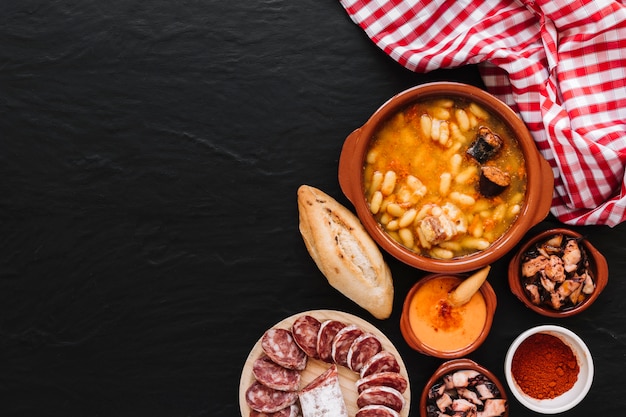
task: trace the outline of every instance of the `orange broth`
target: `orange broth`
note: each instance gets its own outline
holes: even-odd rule
[[[508,230],[519,214],[525,197],[527,177],[524,157],[518,142],[502,121],[473,102],[434,99],[412,104],[388,119],[374,135],[366,155],[363,174],[366,200],[378,223],[393,239],[414,252],[437,259],[450,259],[464,256],[487,248]],[[476,137],[479,128],[485,126],[502,139],[503,143],[496,156],[481,164],[465,153]],[[486,165],[494,166],[510,175],[511,184],[496,197],[484,197],[478,187],[481,167]],[[455,225],[455,234],[440,241],[427,241],[419,224],[425,217],[443,212]]]
[[[487,314],[486,302],[480,291],[474,294],[468,303],[459,307],[452,307],[447,301],[448,292],[457,286],[462,281],[454,277],[442,277],[429,280],[420,286],[410,302],[409,317],[410,326],[413,332],[420,341],[430,348],[445,352],[451,352],[464,348],[478,339],[485,325]]]

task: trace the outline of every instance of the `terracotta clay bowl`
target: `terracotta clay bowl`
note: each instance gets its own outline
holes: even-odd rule
[[[589,308],[599,296],[608,283],[608,265],[605,257],[587,240],[586,241],[580,233],[564,228],[556,228],[544,231],[536,235],[524,243],[509,263],[508,274],[509,285],[512,292],[525,306],[541,315],[554,318],[563,318],[578,314]],[[587,255],[589,262],[589,269],[595,284],[595,290],[583,301],[578,304],[574,307],[564,310],[558,310],[546,305],[537,305],[532,302],[528,293],[524,290],[522,282],[522,259],[525,253],[529,251],[535,244],[543,242],[558,234],[579,239]]]
[[[421,395],[420,404],[420,417],[430,417],[427,409],[429,393],[435,384],[437,384],[444,376],[452,374],[458,371],[470,370],[478,372],[482,374],[497,387],[499,394],[498,398],[507,401],[506,409],[502,415],[504,417],[509,416],[508,397],[504,386],[492,372],[486,368],[471,360],[466,358],[460,358],[451,360],[443,363],[433,374],[425,385]]]
[[[353,205],[360,220],[368,232],[381,248],[399,260],[409,265],[425,271],[445,273],[470,272],[492,263],[512,249],[519,242],[529,229],[544,219],[550,211],[554,180],[551,168],[538,151],[531,135],[523,122],[511,108],[490,94],[474,86],[450,82],[436,82],[417,86],[400,93],[390,99],[371,115],[364,125],[354,131],[346,138],[339,158],[338,178],[342,191]],[[371,140],[382,124],[397,112],[418,101],[432,98],[455,98],[474,102],[491,113],[497,114],[510,131],[515,133],[525,160],[527,177],[526,193],[518,217],[504,234],[498,238],[487,248],[471,254],[450,259],[442,259],[420,254],[402,245],[385,232],[372,213],[364,192],[364,165]]]
[[[445,350],[434,348],[432,347],[433,343],[427,344],[420,337],[419,331],[415,331],[410,319],[411,315],[411,302],[422,286],[432,280],[451,277],[461,280],[465,278],[465,275],[457,274],[430,274],[419,280],[408,292],[404,302],[400,320],[400,327],[402,335],[409,346],[416,351],[425,355],[446,359],[461,358],[476,350],[486,339],[490,331],[497,304],[497,297],[491,285],[486,281],[481,285],[480,292],[484,300],[486,309],[486,316],[481,330],[476,338],[463,346]],[[474,321],[471,311],[467,309],[467,316],[462,318],[465,323],[470,323]],[[436,305],[431,305],[427,309],[434,309]]]

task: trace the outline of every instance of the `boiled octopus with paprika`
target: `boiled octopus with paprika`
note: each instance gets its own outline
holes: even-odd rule
[[[522,256],[521,268],[522,272],[522,286],[533,304],[543,306],[547,306],[560,311],[570,309],[578,305],[595,291],[595,283],[589,265],[589,261],[580,238],[569,237],[562,234],[558,234],[535,245]]]
[[[427,409],[427,417],[459,416],[468,417],[495,417],[504,415],[508,405],[507,400],[501,397],[501,393],[495,384],[483,374],[474,370],[466,369],[447,374],[433,385],[428,392]]]

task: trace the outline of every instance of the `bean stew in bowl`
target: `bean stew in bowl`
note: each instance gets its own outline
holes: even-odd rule
[[[477,269],[497,259],[513,247],[530,228],[545,218],[550,208],[553,183],[552,170],[539,153],[530,134],[521,120],[508,106],[489,94],[475,87],[456,83],[442,82],[421,85],[401,93],[389,100],[361,127],[348,136],[341,153],[339,165],[339,180],[343,192],[354,205],[360,219],[370,234],[386,251],[407,264],[432,272],[465,272]]]

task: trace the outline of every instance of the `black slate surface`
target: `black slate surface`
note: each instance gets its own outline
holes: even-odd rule
[[[482,86],[477,70],[472,66],[423,74],[410,73],[381,52],[334,1],[162,1],[117,0],[107,1],[0,1],[0,413],[4,416],[239,416],[239,378],[247,354],[266,328],[290,315],[309,309],[336,309],[358,315],[381,329],[396,345],[409,369],[413,395],[411,416],[416,416],[422,386],[441,361],[411,351],[400,335],[398,321],[403,295],[424,273],[389,258],[396,288],[395,311],[389,320],[378,321],[329,286],[308,255],[297,230],[296,187],[305,183],[319,187],[349,206],[337,183],[337,161],[344,138],[389,97],[411,86],[434,80],[452,80]],[[624,226],[579,228],[609,259],[610,283],[598,302],[584,314],[557,322],[577,332],[588,344],[595,360],[596,376],[589,396],[566,416],[620,415],[625,407],[623,365],[626,356]],[[504,381],[503,362],[508,345],[521,332],[534,325],[555,322],[526,310],[509,291],[505,281],[509,254],[494,264],[490,279],[499,297],[497,314],[487,342],[469,357],[488,367]],[[536,415],[511,399],[511,416]],[[549,219],[536,230],[560,224]]]

